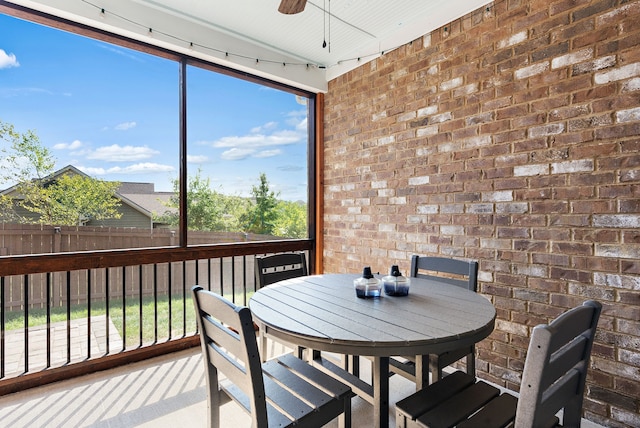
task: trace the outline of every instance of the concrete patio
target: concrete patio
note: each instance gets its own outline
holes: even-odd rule
[[[85,318],[71,320],[68,327],[66,322],[58,322],[50,324],[51,348],[50,363],[52,367],[58,367],[67,363],[67,330],[69,327],[70,343],[70,363],[86,360],[89,354],[92,358],[100,357],[109,353],[116,353],[121,351],[123,347],[123,340],[111,319],[103,315],[91,316],[91,334],[88,336],[89,319]],[[42,325],[29,328],[29,344],[28,367],[25,367],[25,337],[23,329],[5,331],[5,341],[6,345],[4,367],[6,377],[13,377],[26,372],[35,372],[45,369],[47,365],[47,325]],[[87,349],[91,346],[90,355]],[[107,330],[109,335],[107,345]]]
[[[136,427],[189,427],[194,428],[206,426],[206,392],[202,361],[199,347],[153,359],[131,365],[0,397],[0,420],[3,427],[96,427],[113,428]],[[393,376],[390,380],[391,393],[389,423],[392,428],[395,424],[393,404],[414,391],[414,384],[399,376]],[[231,402],[224,405],[221,410],[223,420],[222,427],[250,427],[250,419],[238,406]],[[358,397],[353,397],[352,404],[354,427],[370,427],[372,419],[372,406]],[[272,344],[270,354],[285,351],[281,346]],[[370,376],[366,362],[362,368],[362,377]],[[583,427],[594,428],[599,426],[583,420]],[[338,426],[334,420],[328,427]]]

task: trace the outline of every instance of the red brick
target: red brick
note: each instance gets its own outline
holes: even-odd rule
[[[557,2],[552,3],[549,5],[550,15],[553,16],[560,13],[565,12],[571,9],[573,9],[582,4],[581,0],[562,0]]]
[[[638,94],[631,79],[595,84],[595,75],[640,62],[640,27],[636,26],[637,14],[603,14],[624,9],[633,2],[558,0],[521,0],[493,3],[488,15],[481,10],[469,15],[431,34],[431,46],[423,47],[421,42],[407,45],[330,82],[325,99],[325,186],[355,183],[354,191],[325,192],[325,271],[357,270],[375,246],[382,254],[398,248],[410,254],[426,247],[412,242],[399,242],[371,225],[393,222],[400,233],[419,233],[437,252],[479,259],[483,277],[479,290],[498,304],[498,318],[529,328],[536,323],[547,321],[590,296],[606,300],[615,298],[616,312],[606,309],[599,325],[599,341],[593,349],[599,366],[610,366],[615,374],[591,369],[584,413],[605,425],[618,426],[620,422],[612,419],[612,405],[598,400],[607,397],[628,407],[628,397],[637,396],[640,382],[623,374],[632,368],[615,353],[620,340],[632,338],[628,317],[638,317],[637,292],[591,284],[595,274],[640,275],[639,260],[597,256],[595,250],[597,244],[640,245],[640,231],[591,225],[591,216],[601,214],[640,215],[640,184],[632,173],[640,164],[640,124],[633,120],[619,124],[616,113],[638,107]],[[494,379],[517,389],[517,381],[529,338],[497,329],[481,346],[478,368],[482,377]],[[537,61],[549,61],[563,54],[574,55],[580,52],[594,52],[591,59],[522,79],[514,80],[514,72]],[[368,224],[351,225],[347,208],[341,202],[360,197],[372,199],[377,205],[362,208],[372,218]],[[430,116],[395,122],[400,116],[436,104],[439,114],[451,114],[449,120],[429,122]],[[482,194],[504,190],[513,192],[513,213],[506,204],[483,203]],[[374,180],[385,180],[394,197],[407,197],[404,206],[393,205],[369,185]],[[593,171],[552,174],[551,163],[593,164]],[[527,129],[563,123],[560,133],[528,138]],[[424,214],[429,223],[406,223],[406,218],[425,205],[434,206],[434,214]],[[439,236],[438,225],[463,225],[465,235]],[[506,48],[496,49],[500,42],[524,31],[528,38]],[[514,175],[514,167],[531,165],[540,175]],[[442,92],[441,84],[462,77],[462,85]],[[428,177],[430,184],[407,186],[410,177]],[[528,264],[546,269],[542,277],[527,273]],[[432,126],[434,135],[420,135],[419,129]],[[481,146],[470,142],[479,137],[488,137]],[[426,71],[435,64],[440,68],[438,75]],[[615,338],[616,345],[602,341],[610,336]],[[378,144],[393,134],[394,139],[383,145]],[[388,116],[371,119],[382,111]],[[600,388],[595,395],[590,392],[592,387]]]
[[[589,18],[613,8],[617,5],[617,0],[601,0],[592,2],[589,6],[583,7],[577,10],[572,13],[572,20],[577,21],[584,19]]]

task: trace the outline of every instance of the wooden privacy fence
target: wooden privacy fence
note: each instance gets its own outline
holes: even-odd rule
[[[197,281],[211,281],[213,277],[221,283],[237,282],[237,286],[253,288],[253,257],[247,255],[245,259],[229,258],[214,259],[207,262],[188,261],[184,262],[60,272],[39,273],[26,275],[5,276],[3,272],[4,310],[23,310],[26,301],[29,309],[80,304],[114,298],[173,294],[182,290],[170,289],[172,284],[182,284],[186,286]],[[0,255],[4,256],[138,248],[171,247],[177,244],[177,232],[167,229],[147,229],[104,227],[59,227],[2,223],[0,227]],[[189,232],[189,244],[212,244],[275,240],[273,236],[228,232]]]

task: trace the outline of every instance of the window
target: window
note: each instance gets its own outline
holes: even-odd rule
[[[163,51],[151,53],[64,31],[0,14],[0,121],[4,127],[2,169],[11,172],[0,177],[0,191],[8,205],[3,205],[3,223],[21,224],[21,240],[30,240],[32,245],[16,244],[16,248],[4,247],[3,254],[18,254],[30,246],[32,252],[49,252],[178,245],[180,241],[180,173],[185,173],[187,237],[190,244],[307,237],[309,118],[309,99],[306,94],[253,78],[240,79],[233,72]],[[34,132],[31,142],[45,150],[41,153],[10,150],[8,127],[21,136]],[[37,209],[25,199],[21,182],[39,183],[33,194],[57,205]],[[181,143],[185,141],[186,169],[180,166]],[[52,162],[38,169],[32,156]],[[180,111],[180,93],[186,94],[186,110]],[[105,192],[112,192],[116,199],[99,198]],[[184,93],[179,86],[183,76],[186,84]]]
[[[284,91],[219,74],[191,65],[187,70],[188,191],[190,195],[188,216],[191,242],[203,231],[235,232],[241,239],[259,240],[275,236],[285,238],[307,238],[307,160],[308,156],[307,99]],[[208,189],[208,194],[199,193],[200,188]]]

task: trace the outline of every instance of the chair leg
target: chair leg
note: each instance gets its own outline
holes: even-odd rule
[[[341,367],[346,371],[356,376],[359,376],[360,369],[360,365],[359,356],[341,355]]]
[[[342,369],[348,372],[349,372],[350,369],[349,356],[345,354],[340,356],[340,364]]]
[[[267,340],[266,336],[263,331],[263,327],[259,331],[258,336],[259,350],[260,352],[261,362],[265,362],[267,359],[268,347]]]
[[[306,348],[299,346],[296,347],[297,351],[297,356],[299,359],[304,360],[304,356]]]
[[[429,385],[429,368],[430,355],[417,355],[416,357],[414,369],[415,369],[415,381],[416,391],[418,391]]]
[[[442,369],[438,355],[433,355],[429,355],[429,370],[431,373],[431,383],[434,383],[442,379]]]
[[[351,406],[351,397],[344,400],[344,410],[342,414],[338,418],[338,428],[351,428],[352,423]]]
[[[221,395],[225,393],[219,389],[217,370],[207,363],[207,367],[208,374],[206,374],[208,382],[206,383],[209,390],[207,396],[207,402],[208,410],[207,414],[208,424],[207,426],[211,428],[220,428],[220,407],[222,402]]]
[[[354,375],[358,377],[360,376],[360,357],[357,355],[352,355],[351,358],[352,364],[351,369],[351,373]]]
[[[576,400],[574,399],[564,408],[562,420],[562,426],[568,427],[573,426],[580,426],[582,415],[582,400]]]
[[[474,354],[468,354],[466,358],[467,371],[467,375],[468,374],[474,377],[476,376],[475,357],[475,347],[474,350]]]

